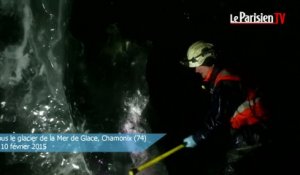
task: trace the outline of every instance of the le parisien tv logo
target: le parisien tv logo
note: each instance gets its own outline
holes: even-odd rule
[[[235,25],[241,25],[245,24],[250,25],[263,25],[267,24],[274,25],[281,25],[285,24],[286,14],[285,12],[275,12],[272,14],[257,13],[247,14],[246,13],[241,11],[236,15],[230,14],[230,24]]]

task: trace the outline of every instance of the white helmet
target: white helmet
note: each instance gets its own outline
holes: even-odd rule
[[[213,48],[214,47],[213,44],[202,42],[204,41],[198,41],[194,43],[188,48],[187,55],[187,59],[184,64],[191,68],[197,67],[202,65],[208,57],[215,59],[215,52]]]

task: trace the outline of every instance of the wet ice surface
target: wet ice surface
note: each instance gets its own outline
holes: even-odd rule
[[[12,16],[20,23],[20,37],[17,42],[7,44],[0,52],[0,86],[1,90],[0,103],[0,131],[8,133],[84,133],[89,131],[84,122],[75,125],[78,116],[72,113],[71,105],[67,100],[65,92],[67,87],[64,83],[64,69],[68,64],[65,51],[69,46],[67,34],[67,17],[69,1],[65,0],[51,0],[35,1],[25,0],[21,2],[17,0],[0,0],[1,15]],[[8,153],[6,160],[8,165],[21,164],[27,164],[30,169],[31,174],[60,175],[82,175],[101,174],[105,175],[114,174],[128,174],[128,170],[145,162],[158,153],[153,149],[140,153],[125,154],[117,153],[110,154],[104,153],[92,153],[88,155],[80,153],[75,154],[71,153]],[[122,112],[118,119],[114,119],[120,127],[114,132],[125,133],[146,133],[151,131],[147,126],[147,122],[143,113],[148,103],[148,98],[144,73],[146,62],[146,54],[141,47],[127,40],[119,39],[112,41],[113,45],[108,46],[111,51],[112,66],[118,65],[119,57],[131,58],[127,68],[131,70],[129,84],[135,84],[131,86],[123,86],[121,81],[118,90],[122,92],[119,100],[123,102],[119,107]],[[160,171],[160,174],[165,174],[162,168],[152,167],[139,174],[147,175],[156,174],[155,171]]]
[[[146,133],[150,130],[146,128],[147,124],[145,117],[143,117],[142,113],[144,110],[148,102],[148,100],[147,96],[142,95],[140,91],[138,90],[137,90],[132,97],[127,97],[124,101],[124,114],[127,114],[126,115],[122,124],[121,125],[121,132],[128,133]],[[148,150],[148,151],[137,153],[131,153],[130,156],[132,163],[135,167],[137,167],[144,163],[148,161],[152,158],[152,155],[156,155],[157,153],[153,150]],[[141,175],[147,175],[158,174],[154,171],[158,168],[156,167],[151,167],[139,173]],[[160,173],[164,170],[160,167],[161,172]]]
[[[65,97],[63,79],[63,64],[65,33],[66,32],[63,9],[66,5],[67,1],[48,1],[41,1],[41,2],[25,0],[21,2],[15,1],[1,0],[1,15],[12,15],[19,18],[22,37],[15,43],[6,45],[0,54],[0,85],[2,93],[1,100],[1,109],[0,126],[1,130],[10,133],[51,133],[84,132],[83,127],[74,128],[70,107]],[[78,174],[88,175],[93,173],[88,167],[83,154],[61,153],[11,153],[6,160],[8,164],[29,164],[32,174]]]

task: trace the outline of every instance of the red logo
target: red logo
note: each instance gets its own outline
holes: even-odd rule
[[[275,20],[274,24],[284,24],[285,22],[286,13],[279,12],[275,12],[274,14],[275,18]]]

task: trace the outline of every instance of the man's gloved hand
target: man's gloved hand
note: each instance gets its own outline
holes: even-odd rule
[[[192,148],[196,146],[197,144],[193,138],[192,135],[188,137],[183,140],[184,144],[185,142],[185,147],[190,148]]]

